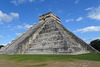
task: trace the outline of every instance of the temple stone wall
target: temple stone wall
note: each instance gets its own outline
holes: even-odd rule
[[[47,20],[50,22],[46,22],[45,27],[41,30],[39,34],[35,40],[30,46],[27,50],[26,52],[25,50],[25,54],[76,54],[87,53],[94,52],[92,51],[96,52],[97,51],[93,49],[81,40],[81,42],[75,40],[80,40],[80,39],[76,37],[78,39],[73,38],[76,36],[70,32],[64,31],[66,30],[54,20],[52,19]],[[71,35],[69,34],[71,33]],[[89,48],[91,49],[88,49]]]
[[[45,14],[41,16],[40,15],[39,23],[36,24],[20,36],[18,37],[14,40],[12,40],[12,42],[8,44],[0,50],[0,54],[75,54],[90,53],[100,53],[97,50],[87,44],[82,40],[75,35],[64,27],[64,26],[60,24],[60,18],[55,15],[52,13],[48,13],[46,14]]]

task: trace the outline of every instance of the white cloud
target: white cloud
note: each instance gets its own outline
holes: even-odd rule
[[[89,44],[91,41],[98,39],[100,39],[100,36],[96,36],[98,37],[89,37],[83,38],[84,41]]]
[[[94,7],[90,7],[85,9],[86,11],[94,9]]]
[[[4,38],[4,36],[0,35],[0,38]]]
[[[34,25],[24,24],[22,25],[17,25],[17,28],[20,29],[27,29],[33,26]]]
[[[10,22],[15,19],[18,19],[19,18],[19,14],[17,13],[13,13],[13,12],[8,15],[9,14],[3,13],[1,10],[0,12],[0,24],[2,24],[4,22]]]
[[[36,0],[34,0],[29,0],[29,2],[32,2]]]
[[[88,13],[88,17],[92,19],[99,20],[100,20],[100,6],[96,8],[94,8]]]
[[[21,35],[23,33],[16,33],[16,35]]]
[[[75,20],[74,19],[67,19],[66,22],[70,22]]]
[[[4,26],[8,28],[12,26],[8,25],[6,26]]]
[[[36,1],[37,2],[44,2],[46,0],[13,0],[10,2],[16,5],[17,5],[29,2],[31,3]]]
[[[14,18],[19,18],[19,14],[17,13],[10,13],[10,15]]]
[[[3,22],[0,22],[0,24],[3,24]]]
[[[91,27],[87,27],[82,29],[78,29],[74,32],[83,32],[81,33],[85,32],[89,32],[96,31],[100,31],[100,26],[89,26]]]
[[[16,5],[21,4],[27,2],[34,2],[36,0],[13,0],[10,2]]]
[[[81,0],[75,0],[74,4],[75,3],[76,4]]]
[[[40,0],[40,2],[44,2],[46,0]]]
[[[13,0],[10,2],[16,5],[21,4],[27,1],[25,0]]]
[[[9,34],[7,37],[11,37]]]
[[[80,21],[84,18],[82,17],[78,17],[80,18],[76,19],[76,21]]]
[[[0,44],[1,45],[7,46],[6,45],[8,44]]]
[[[63,10],[58,10],[58,13],[61,13],[62,11]]]

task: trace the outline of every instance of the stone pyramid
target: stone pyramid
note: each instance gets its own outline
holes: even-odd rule
[[[24,33],[19,37],[14,40],[10,43],[8,44],[0,50],[0,54],[75,54],[90,53],[98,53],[98,51],[84,42],[84,41],[79,38],[67,29],[62,25],[60,23],[60,18],[56,16],[56,15],[51,12],[48,13],[43,15],[39,17],[39,23],[36,24]]]

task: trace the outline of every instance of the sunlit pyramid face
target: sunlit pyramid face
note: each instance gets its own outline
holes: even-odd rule
[[[9,44],[0,50],[0,54],[75,54],[90,53],[98,53],[98,51],[93,48],[85,43],[84,41],[79,38],[71,32],[64,27],[64,26],[60,24],[60,18],[56,16],[56,15],[51,12],[48,13],[41,16],[39,16],[39,23],[38,23],[33,26],[19,37],[14,40]]]

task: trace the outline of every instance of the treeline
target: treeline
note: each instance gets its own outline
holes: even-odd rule
[[[0,50],[3,46],[4,48],[4,45],[0,45]]]
[[[91,41],[89,45],[90,45],[100,52],[100,39],[96,39],[96,40]]]

